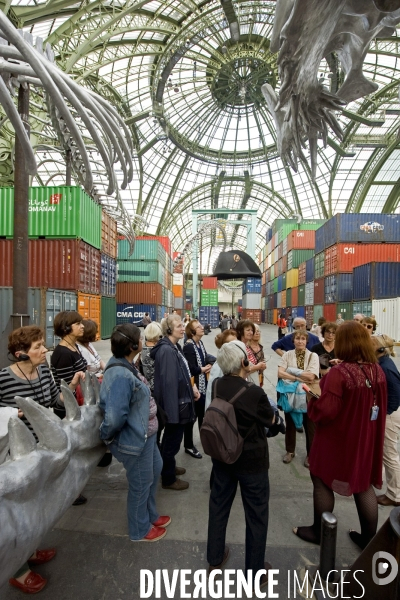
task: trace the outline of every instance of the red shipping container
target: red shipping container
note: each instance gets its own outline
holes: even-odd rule
[[[116,299],[118,304],[155,304],[162,305],[162,285],[159,283],[116,283]]]
[[[306,263],[304,262],[300,264],[298,268],[298,281],[299,285],[302,285],[306,283]]]
[[[101,256],[100,251],[80,240],[67,239],[53,240],[29,240],[29,274],[28,283],[29,287],[42,287],[66,290],[75,290],[90,294],[100,294],[101,269]],[[0,247],[2,262],[0,269],[0,286],[12,286],[12,262],[13,240],[0,240]]]
[[[337,305],[335,304],[325,304],[323,307],[323,315],[327,321],[335,323],[337,318]]]
[[[283,254],[283,242],[281,242],[278,246],[278,260],[282,258]]]
[[[324,286],[324,277],[314,280],[314,304],[324,304],[325,293]]]
[[[282,307],[286,307],[287,300],[286,297],[287,293],[286,290],[283,290],[281,293],[281,303]]]
[[[261,293],[261,297],[266,297],[266,284],[262,284]]]
[[[282,255],[282,273],[286,273],[288,269],[287,267],[288,265],[288,258],[286,253],[283,257]]]
[[[288,252],[295,249],[315,249],[315,231],[311,230],[310,231],[302,230],[297,230],[290,233],[287,238],[287,248]]]
[[[314,306],[312,305],[307,305],[309,306],[305,306],[305,311],[306,325],[307,329],[311,329],[311,328],[313,324],[313,318]]]
[[[13,277],[13,240],[0,239],[0,287],[12,287]]]
[[[293,288],[292,289],[291,304],[292,308],[294,306],[298,306],[298,286],[297,286]]]
[[[217,277],[204,277],[203,280],[202,285],[203,289],[217,289]]]
[[[325,258],[324,273],[327,275],[344,272],[352,272],[353,268],[373,261],[380,262],[400,262],[400,244],[389,244],[385,243],[377,244],[365,244],[361,243],[357,244],[342,243],[332,246],[325,250]]]
[[[237,307],[238,313],[242,313],[243,311],[243,307],[241,306],[239,306]]]
[[[242,315],[243,319],[247,319],[252,321],[254,323],[260,324],[261,322],[262,311],[261,310],[251,309],[243,309]]]

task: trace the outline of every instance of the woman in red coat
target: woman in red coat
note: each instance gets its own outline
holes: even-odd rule
[[[321,380],[321,397],[312,399],[308,404],[308,417],[317,424],[309,459],[311,476],[314,487],[314,522],[313,526],[293,528],[294,533],[304,540],[316,544],[320,543],[322,512],[332,512],[334,507],[334,492],[346,496],[354,495],[361,526],[361,534],[350,529],[349,534],[354,543],[363,549],[377,532],[378,506],[373,486],[380,489],[382,485],[382,466],[387,396],[385,376],[377,361],[370,337],[364,327],[355,321],[346,322],[336,331],[335,354],[342,362],[331,369]]]

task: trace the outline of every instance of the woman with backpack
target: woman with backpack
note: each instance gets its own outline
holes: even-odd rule
[[[264,560],[268,523],[269,485],[268,474],[269,464],[268,447],[265,429],[274,423],[276,416],[263,389],[246,380],[249,366],[245,344],[239,341],[233,341],[222,345],[218,353],[217,360],[224,376],[213,381],[213,398],[228,402],[237,397],[232,404],[236,419],[237,430],[244,441],[242,451],[236,461],[230,464],[214,458],[212,459],[214,475],[209,504],[209,514],[207,556],[209,564],[209,572],[224,565],[229,555],[229,549],[225,544],[226,530],[231,508],[239,482],[246,520],[246,544],[245,573],[250,568],[255,576],[258,570],[272,568]],[[202,442],[208,412],[212,410],[212,403],[207,412],[201,433]],[[266,585],[267,576],[263,575],[260,584],[261,588]]]

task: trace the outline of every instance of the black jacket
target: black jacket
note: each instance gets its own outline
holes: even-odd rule
[[[179,413],[179,404],[191,403],[194,415],[194,396],[189,373],[178,353],[183,353],[178,343],[176,346],[170,341],[168,337],[163,337],[150,352],[150,357],[155,360],[154,371],[154,398],[161,406],[167,414],[169,423],[176,424],[180,422]]]
[[[198,366],[196,353],[195,351],[194,344],[188,341],[183,348],[183,353],[185,357],[188,362],[191,374],[194,378],[195,383],[198,387],[199,380],[199,376],[201,373],[201,368]],[[216,357],[207,353],[203,344],[205,359],[202,366],[206,366],[208,364],[212,364],[216,361]]]

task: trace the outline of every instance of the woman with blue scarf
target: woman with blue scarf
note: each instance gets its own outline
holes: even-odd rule
[[[318,355],[309,351],[306,347],[308,339],[308,331],[298,330],[293,333],[293,342],[296,348],[283,354],[278,366],[278,383],[276,388],[279,393],[278,407],[285,412],[286,431],[285,438],[286,453],[282,461],[287,464],[291,462],[295,456],[296,436],[296,429],[301,431],[304,424],[306,438],[307,456],[304,463],[305,468],[309,468],[308,457],[310,449],[310,443],[307,425],[307,411],[306,394],[302,387],[304,383],[308,384],[319,378],[319,360]]]

